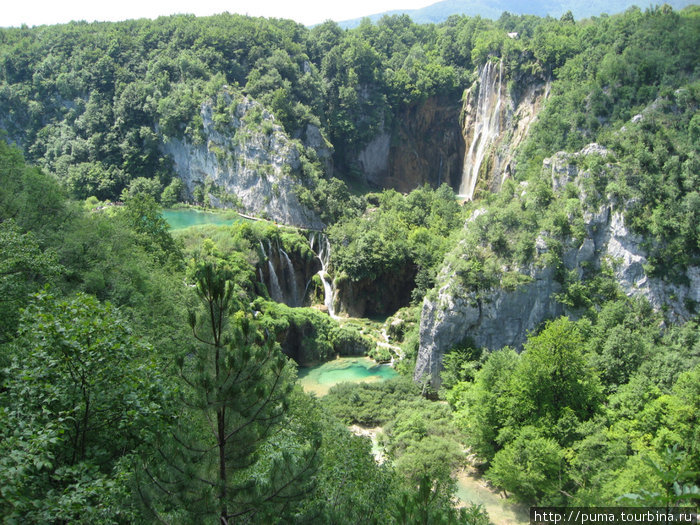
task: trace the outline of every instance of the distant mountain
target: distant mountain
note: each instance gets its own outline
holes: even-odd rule
[[[586,18],[599,15],[604,13],[613,14],[625,11],[629,7],[637,5],[643,9],[655,4],[644,5],[638,0],[565,0],[560,2],[549,0],[444,0],[420,9],[394,10],[367,16],[373,23],[386,15],[393,15],[408,14],[415,23],[441,23],[451,15],[460,14],[471,16],[479,15],[486,18],[498,19],[504,11],[517,15],[524,14],[559,17],[567,11],[571,11],[575,19]],[[679,10],[689,5],[697,4],[698,0],[669,0],[665,2],[675,10]],[[362,18],[338,22],[342,28],[353,28],[359,25]]]

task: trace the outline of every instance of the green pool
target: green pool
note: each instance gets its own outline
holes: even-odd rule
[[[177,230],[200,225],[231,225],[246,220],[238,216],[232,217],[228,214],[223,214],[187,209],[176,209],[172,210],[165,210],[161,213],[170,226],[171,230]]]
[[[347,382],[359,383],[364,382],[377,382],[395,377],[398,373],[388,365],[378,365],[372,360],[366,357],[343,357],[312,367],[300,367],[298,371],[298,381],[306,392],[313,392],[320,396],[327,394],[330,388],[338,383]]]

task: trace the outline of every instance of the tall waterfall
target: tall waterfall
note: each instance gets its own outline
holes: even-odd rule
[[[476,116],[476,122],[469,148],[466,152],[463,167],[462,177],[459,189],[459,195],[472,200],[478,179],[479,171],[490,146],[499,135],[500,131],[500,113],[502,101],[502,80],[503,62],[499,61],[497,73],[496,65],[488,61],[484,66],[479,77],[479,89]]]
[[[328,265],[330,261],[330,242],[325,234],[312,232],[309,240],[311,250],[315,253],[321,264],[321,269],[317,272],[322,282],[324,289],[324,303],[330,316],[336,318],[333,302],[335,291],[333,287],[332,281],[327,271]]]

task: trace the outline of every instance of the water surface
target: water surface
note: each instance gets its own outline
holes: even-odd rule
[[[331,387],[342,382],[348,382],[357,383],[382,381],[396,376],[397,372],[388,365],[378,365],[368,357],[341,357],[314,367],[300,367],[298,371],[298,381],[306,392],[313,392],[320,396],[326,395]]]
[[[161,213],[170,226],[171,230],[177,230],[200,225],[231,225],[246,220],[238,216],[233,217],[229,214],[207,212],[190,209],[167,209]]]
[[[529,523],[529,515],[527,507],[515,503],[510,499],[506,499],[491,489],[486,486],[481,478],[472,473],[463,472],[458,475],[457,482],[457,496],[460,501],[466,504],[471,503],[482,505],[488,513],[491,523],[498,525],[524,525]]]

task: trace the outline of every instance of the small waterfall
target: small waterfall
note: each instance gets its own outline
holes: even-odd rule
[[[268,266],[270,278],[270,292],[272,299],[278,302],[283,302],[284,296],[276,273],[274,267],[270,258],[268,258]]]
[[[261,253],[264,259],[267,259],[270,285],[268,290],[272,299],[278,302],[283,302],[284,296],[280,285],[279,280],[272,261],[270,257],[271,251],[271,244],[268,238],[267,243],[267,250],[261,241],[259,241]],[[261,282],[264,283],[264,278],[262,268],[258,266],[258,274]]]
[[[500,134],[500,112],[502,100],[502,76],[503,62],[499,61],[498,75],[495,74],[495,66],[491,61],[485,64],[479,77],[479,89],[476,116],[476,122],[470,146],[465,156],[461,183],[459,189],[460,196],[472,199],[477,182],[480,168],[483,162],[489,147]]]
[[[286,281],[291,289],[291,302],[290,306],[299,306],[297,283],[293,265],[287,253],[280,247],[279,252],[281,256],[284,260],[286,265],[285,273]]]

